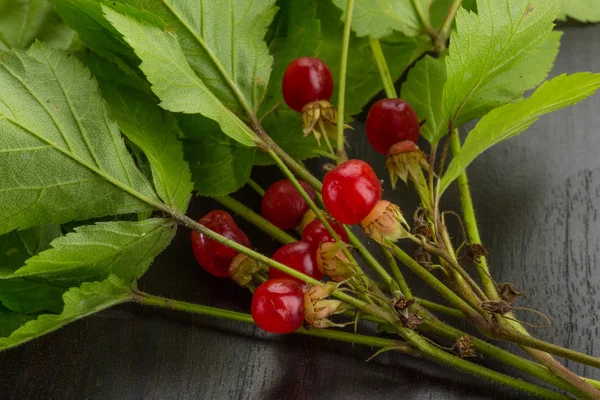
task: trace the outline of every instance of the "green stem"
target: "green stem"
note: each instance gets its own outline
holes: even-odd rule
[[[411,291],[401,271],[400,270],[392,252],[384,246],[381,246],[381,248],[388,264],[389,265],[395,280],[398,285],[400,290],[407,300],[409,300],[413,298]]]
[[[457,309],[449,307],[424,299],[418,298],[417,303],[421,305],[425,308],[431,311],[435,311],[445,315],[460,319],[465,319],[465,315]]]
[[[463,0],[453,0],[448,12],[443,22],[439,32],[439,36],[438,45],[443,45],[442,49],[445,49],[446,45],[446,42],[450,35],[450,32],[456,13],[461,6]]]
[[[257,227],[265,233],[269,235],[281,243],[286,244],[295,242],[298,240],[277,227],[241,203],[229,196],[218,196],[213,198],[232,211]]]
[[[412,0],[412,4],[421,22],[427,33],[430,37],[433,44],[437,46],[439,39],[439,35],[431,24],[430,20],[423,9],[421,0]]]
[[[344,27],[340,63],[340,73],[338,83],[338,100],[337,109],[338,113],[337,118],[337,149],[338,163],[343,162],[347,160],[344,147],[345,143],[344,130],[345,95],[346,85],[346,81],[348,54],[353,10],[354,6],[354,0],[348,0],[347,4]]]
[[[464,222],[470,244],[482,244],[478,229],[471,195],[467,176],[465,172],[462,172],[457,179],[460,200],[463,212]],[[490,275],[486,257],[480,257],[478,263],[478,270],[483,289],[488,298],[493,301],[499,300],[496,285]],[[461,148],[460,139],[458,133],[450,136],[451,145],[451,149],[453,156],[457,155]]]
[[[318,121],[319,128],[323,137],[327,147],[331,155],[330,157],[333,157],[336,161],[337,157],[336,154],[332,146],[326,129],[323,122],[322,118],[319,118]]]
[[[247,183],[257,194],[262,197],[265,195],[265,191],[257,182],[250,178],[249,179]]]
[[[373,256],[366,248],[362,242],[355,236],[351,230],[346,227],[350,243],[357,251],[361,257],[371,268],[379,277],[388,288],[390,289],[391,293],[399,289],[397,285],[389,274],[385,269]]]
[[[542,388],[536,385],[493,371],[450,354],[432,344],[414,331],[404,327],[394,314],[352,297],[342,292],[335,292],[334,296],[343,301],[366,313],[378,318],[382,319],[397,329],[398,333],[424,354],[433,360],[440,362],[460,370],[521,391],[533,394],[542,398],[557,399],[562,399],[569,398],[550,390]]]
[[[392,243],[388,243],[391,247],[394,254],[399,260],[445,298],[451,305],[459,310],[473,321],[476,321],[484,325],[486,322],[480,314],[433,275],[396,245]]]
[[[388,68],[379,40],[371,38],[370,40],[370,44],[374,58],[376,62],[383,84],[386,95],[389,98],[397,98],[397,92],[396,92],[393,80]]]
[[[250,314],[243,313],[186,302],[157,296],[142,292],[134,292],[134,301],[142,305],[196,314],[222,319],[235,321],[254,325],[254,320]],[[397,351],[416,356],[420,353],[405,342],[395,340],[375,337],[333,330],[315,329],[309,330],[302,328],[295,333],[335,340],[380,348],[392,347]]]

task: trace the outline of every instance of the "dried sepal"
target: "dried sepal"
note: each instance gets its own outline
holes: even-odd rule
[[[472,244],[468,244],[466,247],[466,254],[467,258],[471,261],[476,261],[481,257],[489,255],[488,251],[484,248],[484,246],[478,243],[474,243]]]
[[[429,165],[426,156],[414,142],[407,140],[393,145],[390,149],[387,158],[386,167],[390,176],[392,187],[396,185],[399,178],[407,184],[409,179],[417,185],[426,185],[421,169],[429,170]]]
[[[355,269],[354,266],[343,253],[343,248],[349,248],[350,246],[343,242],[321,242],[317,251],[317,266],[321,273],[329,277],[336,282],[340,282],[351,278],[354,274]]]
[[[460,358],[472,357],[476,356],[473,340],[474,339],[470,336],[465,335],[458,338],[452,347],[452,351],[458,354]]]
[[[511,304],[503,300],[497,301],[484,301],[479,304],[483,309],[491,313],[496,314],[504,315],[512,310]]]
[[[366,218],[361,221],[361,225],[364,231],[370,238],[383,245],[388,241],[394,242],[409,236],[410,228],[401,211],[398,206],[386,200],[380,200]]]
[[[267,265],[239,252],[232,261],[229,267],[229,274],[230,278],[243,287],[247,286],[252,283],[255,277],[258,275],[266,276],[268,272],[268,267]]]
[[[327,318],[332,315],[343,312],[346,308],[342,301],[335,299],[329,299],[329,296],[338,288],[339,284],[332,282],[328,282],[322,285],[318,285],[310,286],[305,292],[304,300],[305,320],[309,325],[318,328],[327,328],[341,325],[332,322]]]
[[[498,293],[501,299],[507,302],[512,305],[516,298],[524,294],[526,292],[518,291],[511,283],[501,283],[497,285]]]
[[[338,115],[337,111],[333,105],[327,101],[321,100],[317,100],[308,103],[303,107],[302,112],[303,132],[305,137],[313,133],[320,147],[320,139],[325,135],[333,139],[337,139],[337,121]],[[350,126],[344,124],[344,128],[350,128]]]

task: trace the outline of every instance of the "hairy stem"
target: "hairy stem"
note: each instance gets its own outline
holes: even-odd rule
[[[411,291],[401,271],[400,270],[398,265],[392,252],[384,246],[381,246],[382,251],[391,270],[395,280],[399,287],[401,292],[405,297],[407,301],[413,298]]]
[[[255,181],[251,178],[249,178],[247,183],[259,196],[263,197],[265,194],[265,190]]]
[[[397,98],[397,93],[395,88],[393,79],[389,71],[381,46],[379,40],[371,38],[370,40],[370,44],[374,58],[376,62],[382,81],[387,98]]]
[[[344,146],[345,145],[344,128],[345,99],[346,81],[348,54],[351,29],[352,16],[354,7],[354,0],[348,0],[347,4],[342,42],[340,64],[340,73],[338,83],[338,98],[337,109],[338,113],[337,118],[337,149],[338,163],[345,162],[347,158]]]
[[[446,47],[446,43],[450,35],[450,31],[456,14],[462,3],[462,0],[453,0],[451,5],[440,28],[439,33],[439,37],[436,43],[438,50],[444,51]]]
[[[214,199],[255,226],[281,243],[286,244],[295,242],[298,240],[274,225],[241,203],[229,196],[216,196]]]

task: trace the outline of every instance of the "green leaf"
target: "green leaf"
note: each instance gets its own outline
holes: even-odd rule
[[[121,130],[134,145],[142,150],[149,162],[156,191],[165,204],[185,213],[190,199],[193,186],[188,165],[184,160],[182,145],[178,138],[181,134],[178,124],[173,116],[159,107],[155,98],[152,94],[145,92],[145,84],[139,88],[131,85],[135,83],[120,83],[112,77],[122,74],[118,66],[105,60],[95,57],[85,56],[84,61],[93,65],[92,71],[100,70],[102,74],[99,83],[103,96],[109,104],[111,111]]]
[[[36,319],[28,322],[13,332],[8,337],[0,338],[0,350],[11,348],[53,331],[69,323],[111,307],[131,300],[131,292],[124,282],[113,276],[102,282],[84,283],[78,288],[73,288],[64,294],[63,299],[64,307],[61,313],[57,315],[47,314],[41,315]]]
[[[176,33],[183,53],[194,71],[211,92],[224,103],[226,107],[242,118],[249,112],[255,115],[264,96],[271,70],[272,58],[264,41],[264,37],[277,9],[274,5],[275,0],[238,0],[226,2],[216,2],[212,0],[119,0],[142,10],[147,10],[160,18]]]
[[[447,132],[447,125],[442,114],[441,103],[443,92],[443,87],[446,80],[446,72],[444,59],[435,59],[427,55],[417,63],[409,72],[406,81],[402,87],[401,97],[411,104],[419,118],[427,120],[421,129],[421,135],[431,143],[435,142]]]
[[[34,314],[25,314],[12,311],[6,308],[0,306],[0,337],[6,337],[26,323],[38,317]]]
[[[30,277],[41,278],[58,286],[67,287],[78,285],[86,281],[96,281],[104,279],[113,274],[127,282],[132,282],[143,275],[155,257],[169,245],[176,231],[176,224],[169,220],[155,218],[137,222],[110,222],[76,228],[74,233],[70,233],[53,241],[49,249],[29,259],[23,267],[15,271],[9,278]]]
[[[49,285],[44,283],[28,279],[0,279],[0,302],[6,307],[15,312],[28,313],[34,313],[43,311],[60,312],[62,305],[61,297],[66,289]]]
[[[134,53],[121,36],[106,19],[102,12],[100,0],[48,0],[55,6],[56,10],[65,22],[69,26],[78,33],[80,38],[89,48],[107,58],[124,66],[127,65],[131,68],[136,66],[138,61]]]
[[[0,74],[0,165],[4,177],[0,182],[0,234],[18,228],[22,229],[46,223],[58,223],[124,213],[139,212],[159,203],[150,185],[135,166],[125,147],[117,126],[111,119],[106,105],[98,92],[97,84],[77,58],[70,56],[36,43],[27,53],[20,51],[5,52],[1,55]]]
[[[137,12],[137,16],[145,19],[134,18],[103,6],[106,17],[123,35],[142,61],[140,67],[152,85],[152,89],[161,101],[161,107],[171,111],[194,114],[199,113],[218,122],[223,132],[240,143],[249,146],[255,146],[254,135],[250,129],[226,107],[194,72],[189,65],[173,32],[166,26],[160,27],[148,21],[148,13]],[[134,9],[129,8],[127,13],[135,13]]]
[[[50,3],[46,0],[0,0],[0,50],[5,50],[9,48],[27,49],[36,39],[46,42],[50,46],[63,49],[68,49],[77,42],[75,33],[62,22]]]
[[[47,225],[42,225],[18,232],[20,238],[28,252],[32,256],[49,248],[52,241],[62,235],[62,231],[60,225],[54,224],[45,224]]]
[[[505,105],[492,111],[484,117],[480,121],[469,134],[461,150],[450,163],[441,181],[441,190],[444,191],[467,167],[477,156],[492,146],[517,135],[525,130],[535,122],[540,116],[574,104],[593,94],[600,86],[600,74],[594,74],[585,72],[568,75],[561,75],[543,84],[528,98],[515,103]]]
[[[543,45],[547,44],[553,27],[553,21],[557,14],[558,0],[517,0],[503,1],[479,0],[477,4],[478,14],[460,9],[456,17],[456,27],[451,36],[449,54],[446,58],[447,79],[444,89],[442,108],[446,120],[457,120],[466,105],[471,98],[477,99],[480,94],[489,90],[488,84],[496,90],[496,83],[490,83],[497,78],[502,81],[507,78],[501,76],[536,54]]]
[[[53,231],[53,229],[36,227],[27,231],[13,231],[0,237],[0,301],[6,307],[16,312],[33,313],[41,311],[48,311],[59,312],[62,306],[62,301],[61,297],[65,290],[39,282],[27,279],[19,279],[5,280],[1,279],[12,275],[13,271],[24,265],[30,254],[21,238],[25,237],[29,245],[34,246],[33,239],[36,231]],[[38,246],[44,247],[48,235],[39,235]]]
[[[196,191],[202,196],[216,196],[228,194],[237,190],[248,181],[253,164],[255,149],[241,145],[222,133],[216,123],[199,115],[180,115],[178,118],[180,126],[186,137],[184,141],[185,157],[189,164]]]
[[[544,81],[551,70],[559,50],[560,40],[563,32],[553,31],[548,38],[537,51],[531,54],[520,63],[491,80],[466,101],[455,124],[455,128],[461,126],[465,123],[482,116],[491,110],[502,105],[522,97],[525,91],[534,88]]]
[[[394,31],[402,32],[408,36],[416,36],[423,31],[421,22],[412,1],[408,0],[379,0],[375,1],[371,0],[355,0],[352,18],[352,28],[356,33],[360,37],[368,36],[374,38],[381,38],[392,33]],[[345,12],[348,4],[348,0],[333,0],[334,4]],[[429,0],[415,0],[425,13],[428,8]]]
[[[561,0],[560,12],[571,18],[576,19],[582,22],[600,22],[600,5],[597,0]]]

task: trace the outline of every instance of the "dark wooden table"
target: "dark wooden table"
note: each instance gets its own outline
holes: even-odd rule
[[[252,327],[212,319],[126,305],[100,313],[26,345],[0,354],[0,400],[96,399],[101,400],[162,399],[522,399],[526,396],[472,378],[429,362],[386,353],[370,363],[364,361],[374,350],[293,335],[272,337]],[[524,134],[491,150],[472,165],[470,172],[475,202],[485,242],[490,251],[494,277],[499,281],[510,281],[528,293],[519,303],[540,310],[553,320],[551,328],[535,331],[542,338],[600,357],[600,226],[597,219],[600,211],[600,94],[578,105],[545,117]],[[161,255],[141,282],[141,288],[151,293],[243,311],[248,311],[250,295],[226,280],[211,278],[196,265],[191,253],[187,230],[181,228],[171,248]],[[553,75],[578,71],[600,71],[600,26],[567,26]],[[371,161],[383,178],[385,161],[367,145],[361,127],[349,136],[356,157]],[[411,210],[417,200],[405,190],[386,191],[386,196]],[[189,213],[196,218],[215,205],[210,200],[196,199]],[[566,365],[579,373],[600,380],[599,371],[567,361]],[[272,169],[261,169],[257,177],[265,183],[279,176]],[[266,252],[272,251],[276,244],[252,235]],[[244,199],[259,204],[253,193],[241,191]],[[458,210],[458,204],[450,199],[445,207]],[[418,293],[424,285],[411,278]],[[523,320],[532,316],[520,313]]]

